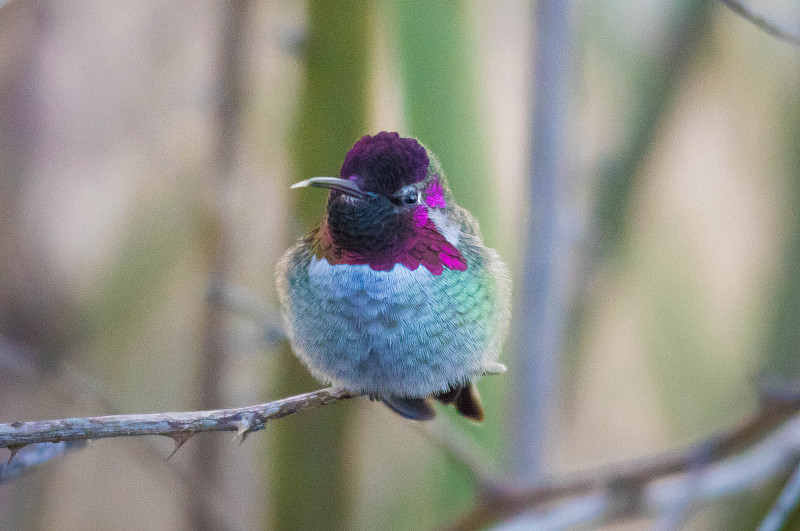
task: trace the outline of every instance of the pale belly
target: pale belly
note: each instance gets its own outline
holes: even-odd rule
[[[423,267],[412,271],[399,264],[390,271],[375,271],[366,265],[330,265],[326,260],[313,258],[289,263],[285,278],[279,282],[288,332],[294,351],[319,380],[355,391],[383,396],[425,396],[477,378],[495,361],[499,352],[503,323],[496,290],[497,279],[484,266],[484,257],[473,257],[466,272],[447,269],[438,277]]]

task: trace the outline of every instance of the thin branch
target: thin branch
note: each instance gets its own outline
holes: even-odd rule
[[[800,416],[792,418],[800,408],[800,400],[796,396],[787,401],[767,400],[756,414],[738,426],[685,449],[577,475],[531,488],[509,486],[505,492],[481,496],[476,506],[453,525],[452,530],[481,529],[492,523],[537,510],[535,518],[555,518],[555,511],[559,511],[557,520],[578,523],[563,513],[591,515],[592,521],[601,517],[604,522],[648,514],[662,515],[677,511],[690,495],[693,502],[716,498],[746,489],[777,474],[793,463],[800,448]],[[770,433],[788,419],[792,419],[787,428]],[[709,463],[699,471],[698,462]]]
[[[482,454],[477,446],[459,429],[454,426],[445,416],[432,423],[415,423],[414,427],[427,436],[429,440],[437,446],[464,469],[470,476],[481,495],[491,495],[501,491],[503,479],[497,472],[497,466],[493,466],[491,456]]]
[[[226,503],[225,493],[203,473],[199,470],[190,466],[180,466],[172,457],[191,435],[173,437],[175,445],[165,464],[161,459],[153,459],[153,455],[160,455],[162,448],[155,439],[147,438],[137,438],[138,445],[130,446],[129,455],[146,467],[150,467],[161,480],[174,481],[179,486],[185,499],[193,500],[199,498],[205,502],[193,504],[192,510],[196,511],[196,516],[214,525],[214,529],[226,529],[227,515],[230,510],[230,504]],[[84,401],[97,403],[108,414],[119,414],[122,408],[113,393],[98,379],[63,360],[59,360],[52,367],[56,383],[62,388],[63,394],[74,399],[76,391],[84,395]],[[73,444],[69,449],[82,447],[85,441],[71,441],[54,444],[50,443],[33,444],[22,449],[19,453],[34,447],[55,447],[61,444]],[[15,456],[12,466],[18,462]]]
[[[354,397],[351,393],[340,389],[328,388],[257,405],[239,408],[207,411],[130,415],[118,415],[0,424],[0,448],[19,447],[34,443],[95,439],[126,436],[161,435],[177,439],[203,432],[224,431],[235,431],[244,438],[249,433],[263,429],[266,423],[292,414]]]
[[[704,39],[711,26],[710,10],[705,0],[694,0],[673,8],[661,51],[653,53],[644,70],[637,76],[638,82],[633,86],[635,96],[629,107],[631,125],[617,151],[601,161],[597,171],[597,198],[593,206],[594,227],[585,236],[585,253],[589,259],[582,265],[586,270],[581,273],[582,279],[579,285],[584,292],[590,288],[597,273],[609,259],[619,254],[625,235],[625,227],[630,219],[635,190],[640,188],[644,173],[642,169],[652,152],[688,72],[702,51]],[[579,299],[586,299],[586,293],[579,293]]]
[[[696,487],[701,477],[702,469],[699,468],[694,471],[689,471],[684,475],[685,481],[683,492],[683,496],[671,507],[666,510],[664,515],[654,524],[651,531],[676,531],[684,528],[691,515],[691,511],[694,506],[694,502],[697,497]]]
[[[42,380],[38,385],[56,388],[58,393],[70,400],[80,399],[81,403],[97,403],[106,414],[115,414],[122,410],[112,393],[102,382],[60,358],[49,360],[46,371],[41,357],[34,348],[0,335],[0,373],[6,372],[14,377],[24,378],[32,382]],[[129,448],[130,455],[145,466],[151,467],[158,478],[174,480],[181,489],[190,489],[193,493],[185,497],[194,499],[200,497],[207,502],[193,508],[208,521],[217,524],[215,528],[222,529],[226,520],[224,516],[229,508],[216,485],[212,484],[206,475],[193,468],[179,466],[173,459],[165,463],[152,457],[161,453],[162,447],[153,439],[139,438],[140,444]],[[71,451],[83,448],[86,441],[76,440],[57,443],[40,443],[12,449],[8,460],[0,457],[0,483],[18,478],[32,468]],[[168,471],[172,478],[160,472]],[[175,451],[180,447],[176,439]]]
[[[532,84],[536,89],[533,94],[531,139],[532,145],[529,187],[530,215],[527,230],[522,290],[518,300],[515,346],[518,355],[515,382],[516,403],[512,454],[513,468],[520,479],[532,484],[546,472],[547,456],[555,422],[566,306],[565,298],[567,279],[564,274],[572,246],[569,238],[565,237],[563,212],[570,210],[566,186],[569,180],[567,161],[571,61],[570,2],[547,0],[538,2],[534,11],[533,30],[534,68]]]
[[[545,511],[526,511],[496,527],[494,531],[508,531],[529,530],[546,531],[567,529],[589,521],[597,520],[607,511],[611,501],[609,496],[600,494],[588,496],[569,501]]]
[[[786,523],[788,519],[800,500],[800,465],[798,465],[773,506],[759,527],[759,531],[778,531],[785,528]]]
[[[282,323],[279,311],[271,306],[255,293],[244,287],[229,281],[223,282],[211,279],[207,289],[207,297],[210,302],[217,304],[233,312],[249,319],[261,329],[264,343],[261,348],[271,348],[287,339]]]
[[[243,90],[246,71],[246,31],[249,0],[235,0],[220,3],[218,28],[219,32],[216,80],[216,97],[213,103],[214,120],[213,125],[217,132],[210,162],[209,180],[214,192],[203,242],[207,273],[214,281],[223,282],[229,277],[233,259],[230,210],[226,200],[238,168],[238,153],[241,147],[241,119],[245,100]],[[224,384],[225,369],[230,355],[230,346],[228,340],[228,315],[220,308],[207,302],[202,320],[202,342],[197,361],[198,375],[198,407],[205,408],[219,404],[225,395]],[[205,438],[195,448],[193,466],[213,484],[220,484],[223,477],[222,448],[219,439]],[[190,496],[187,512],[191,528],[202,531],[220,528],[219,524],[208,520],[200,508],[208,502],[199,495]],[[186,439],[181,438],[176,447],[175,452]]]
[[[790,43],[800,47],[800,36],[780,27],[763,16],[756,13],[748,7],[744,5],[738,0],[720,0],[718,1],[743,18],[752,23],[767,33],[772,36]]]

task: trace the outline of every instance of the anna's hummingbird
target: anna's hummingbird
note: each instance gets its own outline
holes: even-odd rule
[[[484,246],[475,217],[455,203],[437,157],[414,138],[401,138],[397,133],[382,132],[359,139],[346,155],[338,177],[316,177],[294,184],[292,188],[312,186],[330,189],[326,215],[322,222],[285,254],[278,269],[277,284],[288,334],[295,353],[318,380],[382,401],[394,411],[413,420],[429,420],[435,416],[431,398],[454,404],[461,415],[480,422],[485,417],[474,382],[484,374],[502,372],[506,369],[496,361],[508,328],[510,289],[506,268],[494,250]]]

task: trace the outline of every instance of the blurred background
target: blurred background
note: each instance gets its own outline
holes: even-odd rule
[[[319,388],[275,334],[275,308],[274,266],[288,245],[322,218],[325,193],[290,193],[288,184],[315,175],[337,175],[344,154],[358,137],[386,129],[417,137],[439,155],[457,200],[479,217],[486,242],[507,260],[514,275],[516,316],[503,358],[510,372],[480,382],[488,419],[480,426],[441,415],[485,465],[527,482],[683,446],[730,426],[754,410],[758,376],[800,377],[800,48],[775,39],[712,0],[561,2],[446,2],[362,0],[343,2],[246,1],[214,2],[0,0],[0,422],[118,413],[154,412],[244,406]],[[0,484],[0,529],[437,529],[452,522],[475,502],[471,476],[422,431],[374,403],[362,398],[281,419],[239,445],[229,433],[195,436],[167,462],[174,443],[166,438],[98,440]],[[687,526],[694,529],[752,529],[781,488],[779,480],[752,493],[699,509]],[[787,0],[752,0],[747,5],[787,28],[800,33],[800,3]],[[650,524],[642,519],[613,529],[640,529]],[[219,300],[235,295],[239,310]]]

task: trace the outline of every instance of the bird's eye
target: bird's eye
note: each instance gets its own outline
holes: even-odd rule
[[[411,192],[402,199],[404,203],[409,205],[417,203],[418,199],[418,195],[417,192]]]

